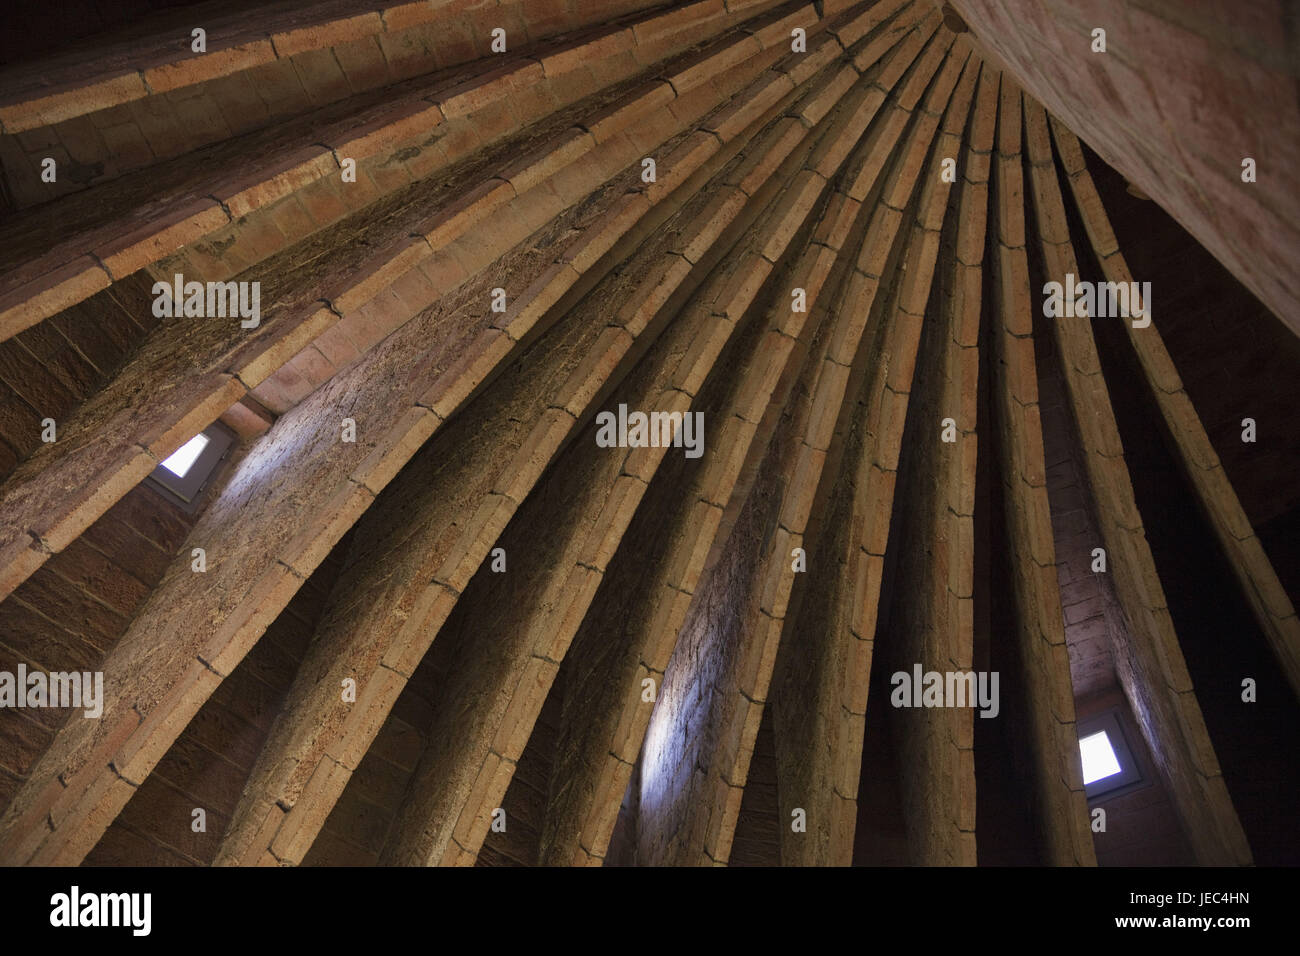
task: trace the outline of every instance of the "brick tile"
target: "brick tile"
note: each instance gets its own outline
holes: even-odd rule
[[[298,197],[304,209],[319,226],[323,228],[343,218],[348,213],[348,207],[341,199],[339,193],[341,183],[337,181],[338,174],[337,169],[326,178],[304,185],[297,191]]]
[[[602,388],[629,350],[633,341],[627,330],[617,326],[606,327],[553,399],[554,404],[564,407],[574,419],[580,417]]]
[[[649,202],[642,193],[628,193],[619,198],[606,213],[576,241],[566,248],[557,261],[568,262],[578,273],[584,273],[595,265],[597,261],[634,227],[649,209]]]
[[[304,89],[315,106],[322,106],[345,98],[352,93],[352,89],[332,50],[326,48],[299,52],[290,59]]]
[[[464,117],[504,97],[521,95],[529,86],[544,83],[545,79],[541,65],[534,61],[520,61],[493,68],[470,80],[444,91],[439,98],[443,113],[448,119]]]
[[[556,408],[549,408],[543,414],[541,419],[529,432],[524,442],[492,485],[493,492],[509,499],[517,505],[522,503],[575,424],[574,416]]]
[[[112,280],[90,256],[83,256],[64,265],[50,270],[36,279],[0,295],[0,342],[108,287]]]
[[[352,121],[326,133],[326,142],[333,147],[340,158],[360,159],[388,154],[405,145],[427,138],[428,131],[442,123],[442,114],[437,107],[420,100],[392,104],[359,123]]]
[[[250,395],[245,395],[240,401],[233,403],[218,419],[235,431],[242,438],[246,440],[258,437],[266,432],[274,422],[274,415],[258,404]]]
[[[113,762],[122,776],[131,781],[142,783],[221,682],[221,677],[198,660],[191,660],[180,675],[168,687],[164,695],[149,711],[146,717],[115,754]]]
[[[144,77],[149,89],[156,94],[198,84],[208,80],[268,64],[275,60],[275,53],[268,38],[220,50],[211,50],[205,54],[195,54],[175,62],[152,67],[144,71]]]
[[[652,202],[658,202],[675,189],[721,148],[716,136],[696,131],[657,162],[657,182],[649,185],[645,192]]]
[[[679,42],[679,35],[688,31],[695,36],[699,36],[707,24],[727,15],[723,0],[706,0],[702,2],[690,3],[676,9],[636,23],[632,28],[638,48],[646,48],[647,55],[655,56],[648,51],[669,42]]]
[[[578,280],[579,276],[568,263],[558,262],[552,264],[521,293],[510,302],[506,312],[490,324],[505,331],[515,341],[522,341],[533,328],[541,323],[543,318],[564,293]]]
[[[124,277],[172,253],[224,225],[229,220],[224,211],[212,200],[204,198],[195,200],[174,208],[114,239],[101,244],[93,251],[115,278]]]
[[[278,60],[251,68],[247,73],[249,81],[260,97],[271,117],[280,117],[301,114],[310,108],[310,100],[290,62]]]
[[[493,370],[501,364],[514,347],[510,338],[498,329],[488,328],[478,335],[470,345],[458,354],[454,363],[440,376],[431,389],[421,396],[419,403],[433,410],[441,419],[446,419],[463,404]]]
[[[437,415],[419,405],[407,410],[381,438],[371,451],[352,473],[352,480],[367,487],[376,496],[434,432],[440,421]]]
[[[210,100],[220,112],[229,129],[240,131],[260,126],[266,122],[270,115],[266,104],[251,81],[249,73],[238,73],[208,81],[203,87]]]
[[[181,128],[185,130],[187,150],[198,146],[231,138],[233,133],[220,108],[203,87],[189,88],[173,93],[164,94],[164,98]]]
[[[501,495],[487,494],[466,524],[462,532],[439,569],[433,576],[434,580],[458,592],[462,592],[488,552],[498,539],[515,510],[514,503]]]
[[[516,193],[522,193],[571,163],[595,147],[595,142],[591,134],[583,130],[571,129],[548,141],[542,149],[531,155],[526,155],[508,165],[499,175],[510,182]]]
[[[148,93],[140,73],[133,71],[101,79],[63,91],[0,106],[0,121],[6,133],[13,134],[59,123],[71,118],[99,111],[134,100],[144,98]]]
[[[378,667],[365,676],[362,690],[349,712],[338,735],[326,744],[325,757],[354,772],[376,738],[406,683],[405,677],[385,667]]]
[[[383,31],[385,24],[377,10],[352,17],[333,19],[287,31],[274,33],[271,38],[276,54],[281,58],[292,57],[302,52],[318,50],[373,36]]]
[[[784,71],[796,86],[801,86],[832,62],[840,57],[842,50],[840,46],[833,38],[824,35],[814,39],[810,37],[808,52],[803,55],[794,55],[780,62],[777,68]]]
[[[396,32],[437,19],[442,15],[445,5],[435,5],[423,0],[415,0],[415,2],[399,3],[392,6],[385,6],[382,10],[383,22],[389,32]]]
[[[818,27],[819,14],[813,5],[809,4],[765,25],[750,31],[764,49],[776,46],[788,51],[791,40],[792,31],[797,27],[804,29],[807,34],[812,35]]]
[[[335,374],[336,370],[332,363],[313,345],[305,349],[292,358],[288,364],[296,373],[314,388],[318,387],[328,380]]]
[[[493,178],[472,188],[444,205],[434,218],[421,227],[429,246],[437,250],[463,235],[478,224],[488,213],[516,196],[514,188],[508,183],[499,178]]]
[[[583,68],[593,60],[606,60],[618,54],[630,51],[635,43],[632,29],[623,28],[594,39],[577,42],[550,53],[545,53],[540,56],[540,62],[547,77],[551,78]]]
[[[134,122],[127,122],[114,126],[101,129],[100,134],[107,150],[107,155],[113,158],[120,168],[132,168],[149,165],[156,159],[144,136]]]
[[[427,47],[422,31],[417,28],[379,34],[376,38],[386,61],[390,74],[394,80],[405,80],[429,71],[435,65],[435,56]]]
[[[377,38],[373,36],[366,36],[359,39],[335,45],[332,50],[336,60],[342,69],[353,92],[361,92],[379,87],[393,81]]]
[[[327,309],[318,309],[309,315],[302,317],[297,321],[282,321],[276,325],[273,335],[260,337],[236,353],[229,361],[229,368],[247,388],[254,388],[287,362],[322,332],[339,321],[337,316]]]

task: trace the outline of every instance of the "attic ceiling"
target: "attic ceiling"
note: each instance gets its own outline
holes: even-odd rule
[[[1297,133],[1288,18],[1270,3],[1221,41],[1242,71],[1203,72],[1218,12],[1115,0],[1084,21],[1048,0],[818,2],[420,2],[389,7],[342,0],[240,9],[164,7],[54,48],[0,70],[0,671],[103,673],[103,708],[0,707],[0,861],[10,865],[718,865],[977,864],[1015,853],[1051,866],[1148,861],[1131,821],[1124,852],[1094,834],[1078,756],[1077,721],[1099,699],[1122,701],[1178,854],[1210,866],[1292,859],[1300,847],[1287,807],[1300,685],[1297,382],[1294,194],[1279,181]],[[162,460],[218,420],[239,439],[191,511],[176,507],[148,479]],[[999,675],[993,706],[892,707],[894,678],[914,670]],[[176,283],[205,283],[192,308],[159,307]],[[1125,313],[1108,312],[1104,283],[1135,284]],[[222,283],[244,292],[243,311],[210,311]],[[1095,18],[1108,23],[1106,52],[1091,51]],[[1261,685],[1259,705],[1242,707],[1243,677]]]

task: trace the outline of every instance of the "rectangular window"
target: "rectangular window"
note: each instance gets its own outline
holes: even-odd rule
[[[194,512],[199,496],[217,472],[219,463],[227,456],[236,439],[234,433],[220,423],[214,423],[188,441],[156,467],[147,480],[158,491],[186,511]]]
[[[1121,772],[1121,767],[1107,733],[1103,730],[1080,739],[1080,745],[1083,773],[1083,781],[1086,785]]]
[[[1122,789],[1126,791],[1135,789],[1144,782],[1142,770],[1128,742],[1120,712],[1117,707],[1102,712],[1078,723],[1077,728],[1086,797],[1090,799],[1105,794],[1112,794]]]
[[[168,458],[162,462],[162,467],[168,470],[178,478],[184,478],[191,469],[202,451],[211,441],[207,436],[201,433],[193,438],[174,453]]]

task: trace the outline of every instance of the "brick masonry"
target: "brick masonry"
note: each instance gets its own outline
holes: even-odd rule
[[[208,54],[186,54],[179,12],[149,12],[132,40],[101,32],[87,50],[8,64],[0,112],[0,557],[0,668],[103,669],[107,701],[95,722],[50,709],[0,710],[0,862],[68,865],[495,865],[1242,862],[1286,858],[1265,841],[1290,778],[1279,760],[1251,780],[1237,754],[1249,736],[1295,744],[1281,703],[1247,728],[1206,665],[1217,652],[1276,688],[1296,679],[1293,549],[1274,550],[1300,501],[1282,434],[1296,377],[1275,334],[1267,374],[1213,395],[1215,355],[1175,320],[1146,335],[1039,317],[1041,280],[1073,269],[1120,281],[1159,262],[1118,216],[1113,179],[1071,129],[1173,211],[1274,309],[1289,296],[1276,242],[1253,260],[1239,246],[1244,212],[1205,139],[1190,140],[1172,177],[1128,145],[1188,108],[1171,93],[1113,98],[1084,116],[1070,58],[1048,65],[1026,37],[1087,38],[1078,14],[1025,0],[1021,25],[977,0],[957,4],[976,30],[959,36],[931,2],[469,3],[291,4],[210,26]],[[1111,702],[1128,706],[1154,783],[1110,802],[1114,831],[1089,835],[1073,720]],[[1261,638],[1215,650],[1187,619],[1206,577],[1170,555],[1173,529],[1141,470],[1169,466],[1221,576]],[[1115,0],[1114,56],[1086,72],[1099,89],[1143,89],[1131,36],[1173,22],[1182,69],[1214,32],[1214,16]],[[985,723],[970,710],[890,708],[890,672],[1000,667],[1004,713]],[[142,482],[161,459],[219,417],[240,439],[192,514],[173,509]],[[181,272],[189,279],[260,282],[260,327],[242,331],[232,317],[152,315],[152,284]],[[704,415],[704,452],[595,444],[595,414],[618,407]],[[1272,92],[1267,4],[1252,25],[1232,25],[1234,60]],[[1169,461],[1124,447],[1148,425],[1163,430]],[[1259,451],[1233,445],[1243,406],[1262,419]],[[54,189],[32,175],[45,154],[60,161]],[[1248,134],[1256,117],[1245,107],[1223,138]],[[1105,576],[1089,568],[1099,541],[1109,552]],[[1122,403],[1150,395],[1150,423]],[[489,49],[497,24],[512,38],[505,54]]]

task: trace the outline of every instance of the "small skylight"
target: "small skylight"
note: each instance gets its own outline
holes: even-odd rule
[[[1133,726],[1123,703],[1118,703],[1080,720],[1078,724],[1080,763],[1085,793],[1089,800],[1105,795],[1119,795],[1151,784],[1144,778],[1143,763],[1129,744],[1129,740],[1140,739],[1138,730]]]
[[[189,440],[155,467],[147,481],[166,498],[191,513],[197,508],[200,494],[217,472],[220,462],[226,458],[235,441],[235,433],[220,423],[215,422]]]
[[[171,472],[178,477],[185,477],[211,439],[205,434],[201,433],[195,436],[169,457],[162,462],[161,466]]]
[[[1087,785],[1099,780],[1118,774],[1122,769],[1106,731],[1101,731],[1080,739],[1080,747],[1083,775],[1083,783]]]

